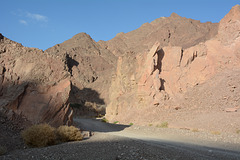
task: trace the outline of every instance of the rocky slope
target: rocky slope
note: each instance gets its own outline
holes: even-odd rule
[[[214,37],[217,33],[218,24],[209,22],[205,23],[202,23],[199,21],[182,17],[175,13],[171,13],[173,14],[169,17],[162,17],[157,19],[150,23],[145,23],[139,28],[133,31],[126,33],[120,33],[116,35],[116,37],[111,40],[107,41],[99,41],[98,43],[112,52],[116,55],[119,56],[127,52],[138,53],[136,54],[143,53],[149,51],[156,41],[160,42],[161,47],[166,46],[180,46],[184,48],[188,48],[197,44],[201,42],[205,42],[205,41]]]
[[[0,96],[0,107],[7,109],[25,117],[30,121],[34,123],[40,123],[47,122],[53,125],[57,126],[62,124],[71,123],[71,110],[68,104],[69,95],[71,88],[71,83],[67,77],[69,77],[69,73],[65,69],[65,64],[54,57],[43,53],[43,51],[33,48],[24,47],[20,44],[12,41],[1,35],[0,48],[1,53],[0,56]]]
[[[109,103],[109,88],[111,84],[111,77],[116,65],[117,60],[116,56],[112,54],[109,50],[103,48],[94,41],[90,36],[85,33],[81,33],[74,36],[70,39],[60,44],[58,44],[51,48],[47,49],[44,53],[56,56],[63,57],[61,58],[67,57],[66,63],[67,63],[68,70],[71,75],[70,79],[73,85],[72,90],[70,96],[70,102],[78,109],[74,109],[75,114],[82,115],[88,115],[95,116],[99,114],[105,114],[106,103]]]
[[[217,128],[217,124],[223,116],[227,119],[225,122],[221,120],[222,124],[222,128],[232,122],[233,124],[231,130],[235,130],[240,127],[237,122],[237,118],[233,119],[231,114],[226,115],[224,108],[230,107],[237,108],[240,106],[240,101],[236,98],[237,92],[235,87],[233,92],[222,89],[229,86],[219,81],[220,79],[233,80],[230,85],[236,87],[239,67],[239,39],[240,8],[238,4],[220,21],[219,25],[207,23],[199,25],[197,28],[203,27],[202,32],[195,34],[192,31],[187,34],[176,34],[176,42],[170,40],[168,44],[161,37],[159,41],[153,38],[145,44],[151,44],[153,48],[148,52],[146,45],[144,52],[134,53],[138,51],[136,46],[133,52],[123,53],[125,51],[115,50],[111,49],[113,41],[118,38],[105,42],[99,42],[105,45],[117,55],[119,55],[118,63],[116,72],[112,80],[110,104],[107,108],[107,118],[113,121],[118,121],[127,123],[132,122],[140,124],[160,123],[164,121],[172,122],[172,127],[199,128],[208,129],[211,119],[210,115],[219,114],[214,120],[213,130]],[[126,44],[125,50],[129,50],[129,46],[134,46],[134,43],[129,42],[134,36],[126,38],[129,40],[119,39]],[[228,104],[209,100],[215,98],[219,99],[225,97],[236,97],[232,99],[228,98]],[[201,120],[199,119],[193,125],[189,122],[195,118],[190,115],[198,116],[210,113],[207,117],[202,116]],[[182,18],[178,18],[180,21],[184,20],[191,24],[196,27],[196,22]],[[191,27],[184,30],[180,23],[177,30],[182,28],[182,33],[189,31]],[[174,13],[168,20],[178,17]],[[207,98],[205,90],[202,88],[205,88],[209,95],[213,95]],[[205,118],[207,124],[199,124]],[[139,36],[137,30],[133,32]],[[207,27],[212,26],[213,31]],[[206,27],[208,32],[203,32]],[[166,18],[158,19],[164,21]],[[193,105],[195,109],[190,110]],[[201,33],[203,38],[199,38]],[[171,38],[174,34],[169,34]],[[216,87],[214,83],[220,85]],[[152,45],[153,40],[156,44]],[[145,35],[144,39],[149,37]],[[198,96],[195,97],[196,92]],[[193,30],[198,32],[199,30]],[[124,35],[119,36],[124,37]]]

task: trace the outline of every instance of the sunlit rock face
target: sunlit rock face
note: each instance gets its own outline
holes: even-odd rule
[[[202,23],[192,20],[180,17],[175,14],[168,18],[161,18],[149,24],[144,25],[138,29],[129,33],[118,35],[115,39],[105,42],[99,42],[110,49],[114,54],[119,56],[116,72],[112,78],[112,84],[110,88],[110,103],[107,108],[107,118],[113,121],[118,120],[126,123],[131,121],[142,124],[149,120],[154,121],[162,120],[160,112],[161,108],[183,108],[190,104],[188,100],[183,97],[188,94],[197,86],[210,83],[209,88],[214,86],[210,84],[211,79],[227,70],[231,71],[239,68],[239,34],[240,10],[238,4],[221,20],[219,24],[206,23]],[[160,25],[160,20],[161,23],[172,24],[171,26],[178,24],[173,32]],[[139,36],[146,32],[153,32],[152,36],[146,33],[145,37],[139,38],[137,44],[134,36]],[[124,42],[126,47],[122,50],[118,50],[116,44],[117,42],[121,44]],[[169,38],[167,42],[164,36],[164,32],[168,32]],[[159,22],[159,26],[158,30],[159,34],[153,29]],[[197,100],[201,106],[201,100]],[[190,31],[185,34],[184,30]],[[137,34],[141,29],[142,33]],[[208,105],[217,106],[209,103]],[[208,32],[204,31],[208,28]],[[192,105],[196,105],[191,101]],[[147,29],[149,26],[151,29]]]

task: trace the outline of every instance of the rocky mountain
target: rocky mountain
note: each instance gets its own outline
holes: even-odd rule
[[[61,44],[58,44],[51,48],[47,49],[44,53],[56,56],[62,57],[63,62],[66,59],[65,63],[67,64],[68,72],[71,74],[70,79],[73,85],[70,96],[70,102],[79,110],[75,110],[76,114],[84,115],[89,115],[95,116],[100,113],[105,114],[106,103],[109,103],[109,88],[111,84],[111,78],[112,74],[116,67],[117,57],[108,50],[102,47],[93,40],[90,36],[85,33],[81,33],[74,36],[70,39],[66,41]],[[93,111],[93,113],[89,112]]]
[[[41,123],[46,122],[57,126],[64,123],[72,123],[71,115],[72,111],[68,104],[69,95],[71,90],[71,83],[69,77],[70,75],[65,68],[66,68],[65,63],[50,55],[46,54],[42,51],[38,49],[24,47],[20,44],[12,41],[1,35],[0,46],[0,96],[0,107],[2,111],[12,113],[9,118],[14,120],[14,114],[23,116],[33,123]]]
[[[136,34],[129,33],[120,35],[108,42],[100,42],[112,51],[115,55],[119,55],[117,69],[113,77],[110,89],[111,96],[106,115],[111,121],[118,121],[126,123],[149,124],[156,124],[166,121],[170,123],[172,127],[193,128],[209,129],[209,121],[213,120],[211,128],[219,131],[219,127],[225,131],[233,131],[240,127],[239,122],[236,117],[239,113],[230,114],[225,112],[230,108],[234,113],[240,106],[240,102],[237,96],[239,90],[237,86],[238,82],[237,78],[239,73],[239,45],[239,36],[240,8],[238,4],[220,21],[219,25],[209,23],[196,25],[200,22],[193,21],[189,19],[180,18],[175,14],[168,18],[164,18],[157,20],[162,22],[177,18],[177,25],[172,21],[173,26],[177,26],[176,33],[165,28],[161,32],[169,32],[170,39],[167,45],[165,41],[167,35],[163,38],[158,39],[150,38],[149,43],[140,43],[143,52],[137,52],[140,47],[134,45],[135,37],[129,35],[139,35],[137,30],[132,32]],[[124,49],[134,51],[115,50],[114,41],[121,41],[126,44]],[[159,37],[164,34],[159,35],[153,30],[154,36]],[[151,44],[152,48],[148,50],[147,44]],[[146,39],[149,37],[145,35],[141,39]],[[175,40],[171,41],[171,36],[175,37]],[[144,29],[144,24],[139,30]],[[129,36],[125,41],[124,36]],[[222,121],[221,125],[216,124]],[[229,123],[233,124],[230,128]],[[129,46],[135,46],[130,49]],[[223,78],[226,82],[222,81]]]
[[[217,33],[218,24],[209,22],[205,23],[202,23],[199,21],[182,17],[175,13],[171,13],[173,14],[169,17],[162,17],[157,19],[150,23],[145,23],[139,28],[133,31],[126,33],[120,33],[116,35],[116,37],[111,40],[107,41],[99,41],[98,43],[109,50],[115,55],[120,56],[127,52],[137,53],[135,54],[143,53],[149,51],[157,40],[161,45],[161,47],[168,46],[180,46],[184,48],[188,48],[197,44],[205,41],[214,37]]]
[[[88,34],[81,33],[62,43],[54,46],[44,51],[34,48],[27,48],[16,42],[12,41],[0,34],[0,105],[1,113],[11,119],[16,115],[24,117],[32,123],[39,123],[46,122],[56,126],[63,124],[71,124],[73,115],[90,116],[95,116],[105,113],[108,120],[128,124],[132,122],[138,124],[157,124],[167,120],[172,127],[195,128],[207,128],[207,122],[211,116],[219,114],[216,118],[216,123],[220,116],[230,120],[221,123],[225,126],[231,120],[235,125],[229,129],[240,127],[236,120],[232,114],[225,111],[240,107],[240,102],[236,95],[239,91],[237,78],[239,73],[240,43],[239,33],[240,13],[240,8],[237,4],[219,23],[203,22],[181,17],[174,13],[169,17],[162,17],[150,23],[145,23],[139,28],[128,33],[119,33],[113,40],[95,42]],[[200,125],[199,121],[206,122]],[[216,97],[216,101],[210,101]],[[218,125],[212,125],[214,129]]]

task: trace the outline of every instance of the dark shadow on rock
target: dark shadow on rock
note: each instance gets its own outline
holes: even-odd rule
[[[159,75],[162,71],[162,61],[164,57],[165,53],[162,48],[155,53],[158,55],[157,66],[154,66],[156,67],[154,68],[159,70]],[[161,92],[161,90],[165,90],[165,88],[164,84],[166,81],[162,78],[160,78],[160,83],[161,85],[159,89]]]
[[[102,116],[106,114],[106,107],[105,102],[101,97],[100,99],[100,94],[96,91],[90,88],[86,88],[80,89],[78,87],[74,86],[72,86],[72,89],[70,95],[70,99],[71,107],[73,108],[74,112],[74,117],[95,117]]]
[[[68,70],[72,76],[72,70],[73,66],[78,66],[79,65],[79,61],[78,63],[77,61],[73,59],[67,54],[66,57],[66,61],[68,68]]]
[[[165,53],[162,48],[156,52],[158,56],[157,62],[157,66],[155,66],[155,69],[158,69],[160,74],[162,70],[162,61],[165,54]]]
[[[164,87],[165,80],[161,78],[160,79],[160,84],[161,82],[160,91],[162,90],[165,90],[165,85]]]

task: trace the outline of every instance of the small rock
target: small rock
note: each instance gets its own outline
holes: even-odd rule
[[[228,112],[237,112],[238,108],[234,107],[235,108],[225,108],[225,111]]]

